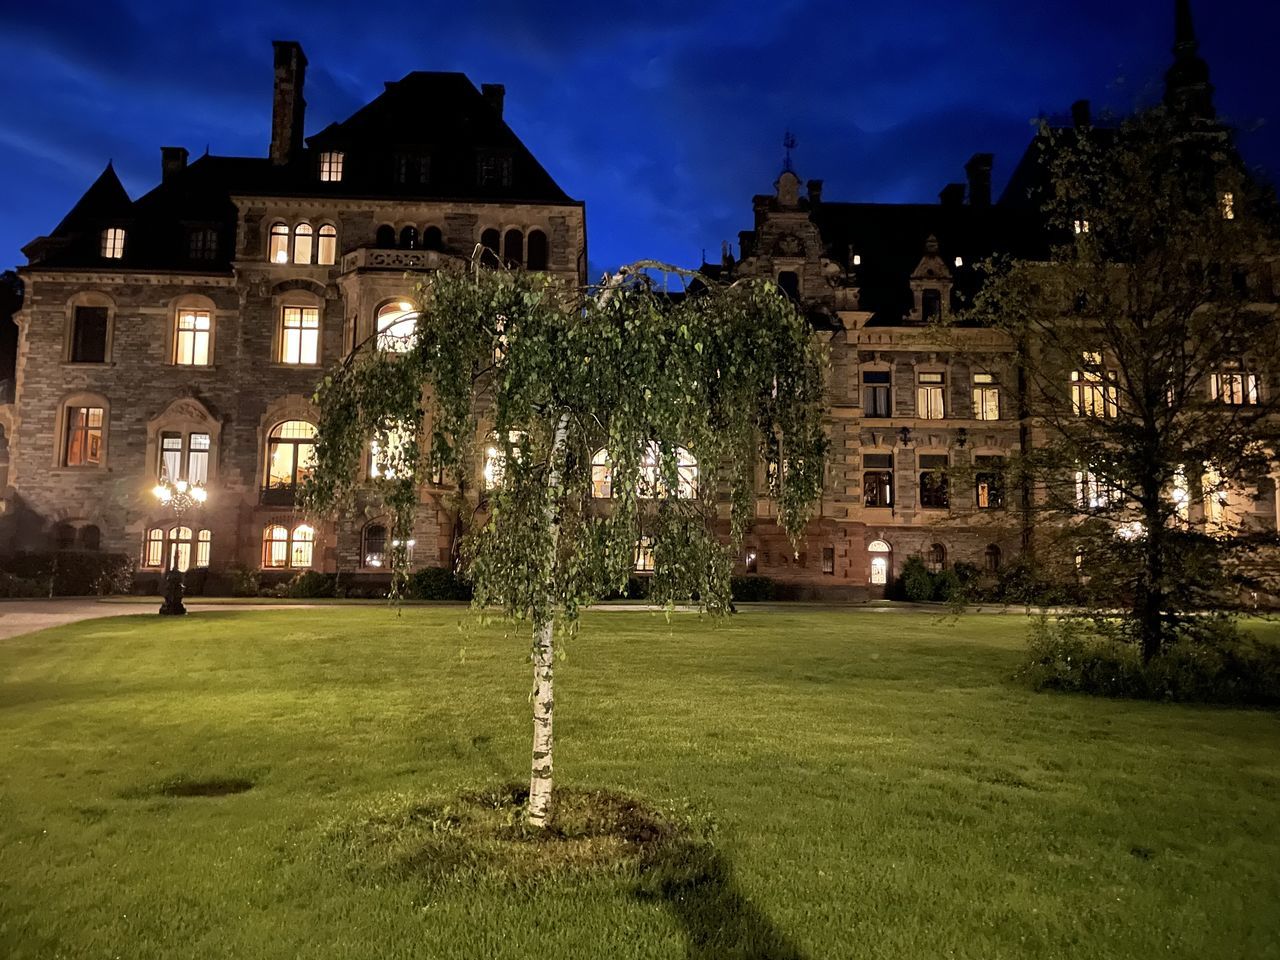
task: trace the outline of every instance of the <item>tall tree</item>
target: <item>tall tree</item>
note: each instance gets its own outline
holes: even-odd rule
[[[359,483],[360,465],[373,441],[379,487],[393,515],[394,543],[411,538],[421,473],[429,461],[463,485],[483,460],[484,502],[462,550],[477,607],[498,609],[532,623],[533,744],[527,820],[538,827],[547,824],[553,783],[553,646],[557,630],[573,631],[582,605],[625,586],[640,556],[652,559],[651,596],[662,603],[693,598],[712,613],[728,609],[733,558],[755,506],[757,472],[768,475],[781,524],[796,541],[821,495],[826,447],[822,393],[823,348],[793,303],[767,281],[718,286],[699,280],[689,291],[670,296],[650,279],[655,271],[680,272],[643,263],[584,293],[539,273],[482,269],[441,271],[424,278],[417,291],[421,311],[406,326],[355,352],[325,378],[315,395],[320,417],[315,466],[305,497],[310,510],[328,513],[340,507]],[[395,548],[396,578],[404,574],[405,553]],[[723,518],[728,519],[728,544],[716,535]],[[779,469],[758,471],[762,458]]]
[[[1274,203],[1243,170],[1226,129],[1210,119],[1164,105],[1107,128],[1082,127],[1041,133],[1047,189],[1043,197],[1049,228],[1060,241],[1047,261],[995,262],[968,318],[1006,330],[1020,349],[1030,444],[1020,463],[1035,513],[1038,550],[1077,563],[1094,604],[1125,609],[1120,631],[1150,658],[1202,620],[1192,614],[1209,606],[1231,606],[1239,594],[1240,553],[1256,545],[1260,531],[1249,498],[1271,495],[1280,431],[1280,335],[1269,263],[1278,252]]]

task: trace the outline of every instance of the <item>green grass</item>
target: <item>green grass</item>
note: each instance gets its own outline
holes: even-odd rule
[[[557,771],[562,785],[624,791],[654,806],[714,820],[712,843],[682,882],[656,883],[637,867],[521,879],[495,872],[440,882],[412,856],[413,835],[383,838],[409,855],[387,870],[366,839],[406,810],[523,778],[527,767],[529,729],[524,635],[477,627],[460,608],[364,608],[200,613],[177,623],[150,614],[95,621],[0,642],[0,956],[8,958],[528,958],[708,958],[1260,958],[1280,957],[1280,722],[1272,713],[1036,695],[1010,683],[1027,621],[1014,615],[942,620],[926,614],[812,611],[744,613],[717,627],[685,614],[589,613],[559,668]]]

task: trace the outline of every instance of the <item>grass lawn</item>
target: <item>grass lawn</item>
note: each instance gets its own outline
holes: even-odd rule
[[[714,819],[714,878],[653,896],[632,868],[514,882],[494,875],[441,884],[415,872],[413,854],[395,864],[349,840],[387,814],[526,776],[529,729],[524,636],[477,626],[461,608],[363,608],[199,613],[176,623],[150,614],[92,621],[0,642],[0,957],[17,958],[485,958],[964,958],[1280,958],[1280,716],[1264,712],[1105,701],[1028,692],[1006,680],[1018,658],[1026,620],[1014,615],[943,620],[921,613],[786,611],[744,613],[717,627],[687,615],[591,612],[558,669],[557,770],[560,784],[624,790],[658,807],[681,805]],[[252,788],[218,797],[167,795],[159,787],[205,780]]]

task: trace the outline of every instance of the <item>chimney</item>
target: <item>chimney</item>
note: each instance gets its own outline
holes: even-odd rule
[[[273,41],[274,53],[274,76],[272,130],[270,158],[275,165],[282,165],[297,159],[303,147],[305,103],[303,92],[307,60],[299,43],[295,41]]]
[[[1077,128],[1083,128],[1091,125],[1091,105],[1089,99],[1082,99],[1073,103],[1071,107],[1071,114],[1074,126]]]
[[[939,194],[940,203],[944,206],[950,207],[963,205],[966,188],[964,183],[948,183]]]
[[[809,179],[806,185],[808,198],[811,206],[817,206],[821,203],[823,183],[822,179]]]
[[[991,205],[991,178],[994,159],[993,155],[989,153],[978,153],[973,156],[964,167],[968,176],[969,198],[969,205],[977,207],[986,207]]]
[[[186,168],[189,154],[187,149],[182,147],[161,147],[162,159],[162,183],[167,183],[175,176]]]
[[[484,97],[494,110],[500,119],[503,117],[503,113],[505,93],[505,88],[504,84],[487,83],[481,84],[481,91]]]

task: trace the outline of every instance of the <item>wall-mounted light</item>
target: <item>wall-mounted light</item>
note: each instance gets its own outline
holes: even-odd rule
[[[910,428],[905,426],[899,429],[899,437],[902,446],[910,446],[911,438],[911,432]]]

